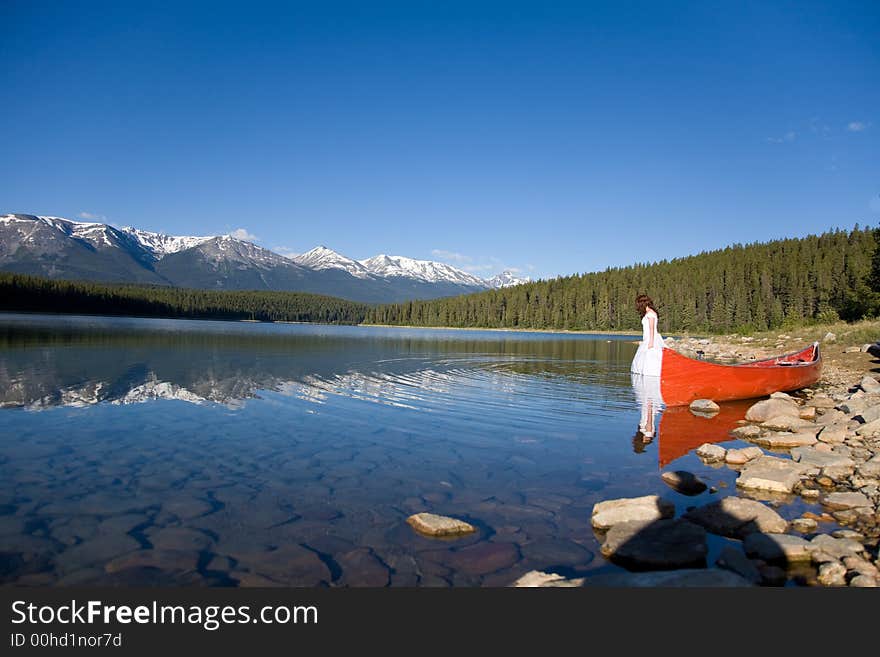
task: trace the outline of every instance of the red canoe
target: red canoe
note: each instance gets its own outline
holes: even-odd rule
[[[694,399],[710,399],[717,402],[760,397],[779,391],[783,392],[801,389],[818,381],[821,375],[822,364],[818,341],[801,351],[773,358],[733,365],[725,365],[688,358],[668,348],[664,348],[661,372],[661,393],[664,403],[668,406],[689,405]]]

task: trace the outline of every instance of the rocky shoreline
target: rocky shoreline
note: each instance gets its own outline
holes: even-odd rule
[[[735,469],[737,494],[689,510],[675,519],[673,504],[657,495],[604,501],[593,506],[592,526],[602,545],[603,556],[632,572],[584,578],[567,578],[559,574],[532,571],[517,580],[513,586],[735,586],[799,584],[825,586],[877,587],[880,583],[879,535],[880,531],[880,344],[840,345],[830,332],[823,341],[823,378],[814,386],[791,394],[777,393],[751,406],[730,437],[751,443],[755,446],[732,450],[709,442],[695,451],[705,465]],[[701,355],[721,362],[759,359],[803,347],[786,334],[775,338],[672,339],[670,346],[689,356]],[[702,486],[699,478],[688,472],[663,472],[662,479],[675,491],[689,494],[679,486]],[[821,506],[821,514],[809,510],[791,521],[785,520],[774,508],[797,503],[798,499],[805,504]],[[711,565],[706,563],[707,534],[731,539]],[[693,412],[712,413],[712,404],[704,404]]]

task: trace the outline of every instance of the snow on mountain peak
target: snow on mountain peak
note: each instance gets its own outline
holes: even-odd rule
[[[142,230],[127,226],[120,230],[132,237],[144,248],[154,254],[158,258],[194,247],[214,238],[210,236],[175,236]]]
[[[508,287],[525,283],[531,282],[530,276],[522,277],[518,276],[513,272],[509,270],[506,270],[486,280],[487,282],[492,288],[499,288]]]
[[[291,258],[295,263],[308,268],[321,270],[326,269],[341,269],[358,278],[369,278],[371,273],[362,263],[342,255],[323,245],[319,245],[307,252]]]
[[[410,258],[403,256],[396,256],[381,254],[358,262],[374,274],[384,277],[402,277],[413,278],[428,282],[449,282],[469,286],[484,288],[488,287],[486,281],[461,270],[444,263]]]

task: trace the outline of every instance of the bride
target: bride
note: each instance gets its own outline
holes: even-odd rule
[[[657,328],[658,315],[652,299],[647,294],[639,294],[636,299],[636,307],[642,318],[643,337],[631,365],[631,372],[648,376],[660,376],[664,341]]]

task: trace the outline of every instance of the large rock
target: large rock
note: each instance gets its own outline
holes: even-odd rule
[[[855,418],[862,423],[866,424],[880,419],[880,404],[867,407],[858,414],[857,414]]]
[[[868,402],[862,398],[853,397],[839,404],[836,408],[846,414],[854,416],[859,414],[865,410],[868,406]]]
[[[817,425],[824,426],[822,425],[841,424],[845,425],[849,420],[847,414],[837,409],[833,409],[827,411],[816,420]]]
[[[683,518],[703,527],[711,533],[733,538],[741,539],[754,532],[782,533],[789,527],[787,521],[770,508],[757,501],[735,497],[727,497],[716,502],[693,509],[685,514]]]
[[[743,546],[748,556],[770,562],[782,562],[786,563],[807,562],[811,561],[810,543],[805,539],[792,535],[777,533],[753,533],[745,538]]]
[[[529,571],[514,582],[512,586],[517,587],[579,587],[584,585],[584,578],[568,579],[561,575],[554,573],[549,573],[541,571]]]
[[[707,485],[698,476],[686,471],[668,471],[661,474],[661,478],[665,483],[678,492],[690,496],[696,495],[703,492],[707,489]]]
[[[726,449],[718,445],[710,443],[704,443],[697,448],[696,452],[697,456],[706,461],[712,462],[724,460],[726,453]]]
[[[845,456],[837,453],[820,451],[811,447],[798,447],[791,450],[792,459],[800,463],[821,468],[830,467],[854,468],[855,464],[852,460]]]
[[[644,523],[665,518],[671,518],[674,514],[675,508],[673,504],[655,495],[650,495],[636,498],[624,498],[600,502],[593,506],[591,521],[594,528],[601,530],[608,529],[619,523],[635,521]]]
[[[752,446],[740,449],[731,449],[727,451],[725,458],[726,463],[733,465],[742,465],[754,459],[764,455],[764,453],[761,448]]]
[[[865,375],[860,382],[860,386],[866,393],[871,394],[880,393],[880,383],[875,379],[869,375]]]
[[[466,522],[450,517],[425,512],[412,515],[407,519],[407,523],[420,533],[432,536],[442,536],[444,537],[465,535],[475,532],[476,528]]]
[[[835,538],[826,534],[819,534],[813,538],[810,542],[809,550],[811,551],[813,560],[817,562],[822,562],[830,560],[838,560],[848,556],[858,555],[864,551],[864,546],[856,540],[845,538]]]
[[[746,414],[746,420],[753,422],[764,422],[772,418],[785,415],[797,418],[799,415],[799,408],[797,404],[792,401],[781,399],[768,399],[759,402],[750,407]]]
[[[867,478],[880,478],[880,455],[876,455],[858,467],[858,472],[860,476]]]
[[[745,466],[736,481],[736,485],[747,490],[760,490],[785,493],[792,493],[795,485],[799,483],[801,474],[805,473],[810,467],[785,459],[778,458],[765,455],[756,459]]]
[[[762,576],[755,563],[745,556],[742,550],[731,545],[726,545],[721,551],[715,565],[720,568],[731,571],[736,573],[750,582],[757,585],[761,582]]]
[[[741,439],[750,440],[758,436],[762,433],[760,427],[753,425],[746,425],[734,428],[731,432],[736,437]]]
[[[866,350],[869,354],[874,356],[880,358],[880,342],[869,345]]]
[[[701,527],[685,520],[659,520],[652,522],[627,522],[616,524],[608,531],[601,549],[603,555],[616,563],[635,570],[654,570],[678,568],[703,565],[707,554],[706,531]]]
[[[863,493],[857,492],[835,492],[825,495],[822,499],[822,504],[828,508],[835,510],[840,510],[865,507],[872,507],[871,502]]]
[[[848,434],[848,427],[844,424],[830,424],[823,427],[817,437],[819,441],[831,444],[843,443]]]
[[[875,588],[880,586],[880,578],[863,575],[856,575],[849,583],[849,587],[866,587]]]
[[[856,429],[856,433],[863,436],[872,436],[880,434],[880,419],[862,425]]]
[[[750,440],[770,449],[788,449],[795,447],[815,444],[817,441],[815,434],[802,432],[798,433],[784,432],[772,432],[764,434]]]
[[[614,573],[588,578],[584,581],[586,586],[619,587],[631,588],[636,587],[709,587],[713,588],[724,587],[743,587],[752,586],[751,582],[736,573],[726,570],[712,568],[710,569],[689,569],[636,573]]]
[[[798,416],[794,417],[786,415],[781,415],[770,418],[760,424],[764,428],[773,431],[780,431],[799,432],[811,429],[819,430],[815,424]]]
[[[846,573],[846,569],[844,565],[837,561],[824,563],[820,566],[817,578],[818,582],[824,586],[845,586],[846,582],[845,577]]]
[[[690,403],[689,407],[691,411],[700,414],[714,414],[720,412],[720,405],[709,399],[696,399]]]

